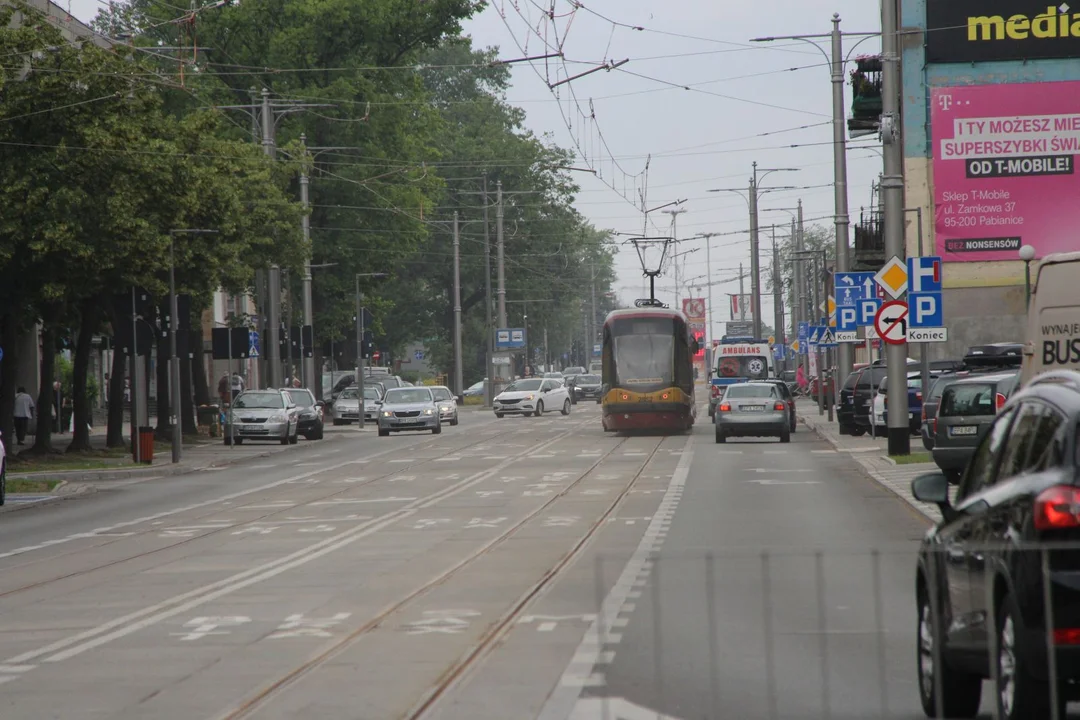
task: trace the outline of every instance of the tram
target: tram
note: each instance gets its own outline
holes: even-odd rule
[[[639,307],[634,309],[617,310],[610,313],[604,322],[602,349],[602,410],[603,426],[606,431],[655,430],[682,431],[691,429],[696,417],[693,358],[698,349],[698,341],[691,336],[686,318],[681,312],[661,307]]]

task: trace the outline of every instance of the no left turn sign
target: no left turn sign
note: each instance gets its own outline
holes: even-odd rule
[[[875,316],[875,328],[879,338],[889,344],[896,345],[902,344],[906,341],[909,309],[906,302],[897,300],[882,304]]]

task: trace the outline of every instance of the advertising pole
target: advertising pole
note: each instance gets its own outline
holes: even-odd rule
[[[883,190],[885,255],[887,261],[891,258],[905,259],[904,222],[904,188],[902,135],[900,111],[900,79],[898,31],[898,0],[882,0],[882,55],[883,67],[882,90],[883,109],[881,123],[884,171],[881,185]],[[889,406],[887,414],[888,454],[894,456],[910,454],[910,442],[906,372],[907,348],[906,343],[887,344],[887,365]]]

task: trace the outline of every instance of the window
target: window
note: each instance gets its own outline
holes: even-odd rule
[[[281,393],[254,392],[250,393],[244,393],[237,398],[235,404],[235,408],[266,409],[279,409],[285,407],[282,394]]]
[[[737,385],[729,386],[724,396],[724,400],[733,399],[770,398],[777,398],[777,393],[776,388],[772,385],[751,385]]]
[[[615,337],[615,361],[617,378],[620,385],[629,388],[640,385],[671,385],[674,379],[672,374],[675,351],[675,344],[673,335],[647,334],[649,335],[624,335]]]
[[[1067,422],[1065,417],[1052,407],[1044,406],[1043,413],[1033,439],[1028,457],[1027,472],[1040,472],[1063,465],[1067,430]]]
[[[543,392],[549,392],[555,388],[555,383],[551,381],[544,381],[541,386],[540,391]]]
[[[385,398],[386,404],[397,404],[426,403],[432,401],[431,391],[426,388],[395,388],[387,391]]]
[[[1044,407],[1041,403],[1030,401],[1021,404],[1005,444],[998,474],[999,479],[1009,478],[1022,474],[1026,469],[1028,456],[1039,425],[1043,418]]]
[[[979,383],[977,384],[955,384],[948,387],[943,394],[939,411],[940,416],[947,417],[969,415],[995,415],[995,408],[994,401],[995,385]]]
[[[293,390],[288,392],[288,394],[293,403],[301,407],[312,407],[315,403],[314,397],[309,392],[304,391]]]
[[[449,401],[454,398],[448,388],[440,387],[432,388],[432,392],[436,401]]]
[[[993,482],[996,466],[996,462],[1005,439],[1011,422],[1016,413],[1015,407],[996,418],[987,434],[976,450],[967,467],[957,498],[958,503],[964,499],[976,493]]]

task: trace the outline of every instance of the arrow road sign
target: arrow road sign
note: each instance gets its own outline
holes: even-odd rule
[[[859,300],[874,297],[874,272],[837,272],[834,281],[836,292],[836,301],[839,306],[848,306],[856,304]]]
[[[875,328],[881,339],[890,344],[897,345],[903,344],[906,340],[908,320],[908,305],[902,301],[890,301],[882,305],[875,318]]]

